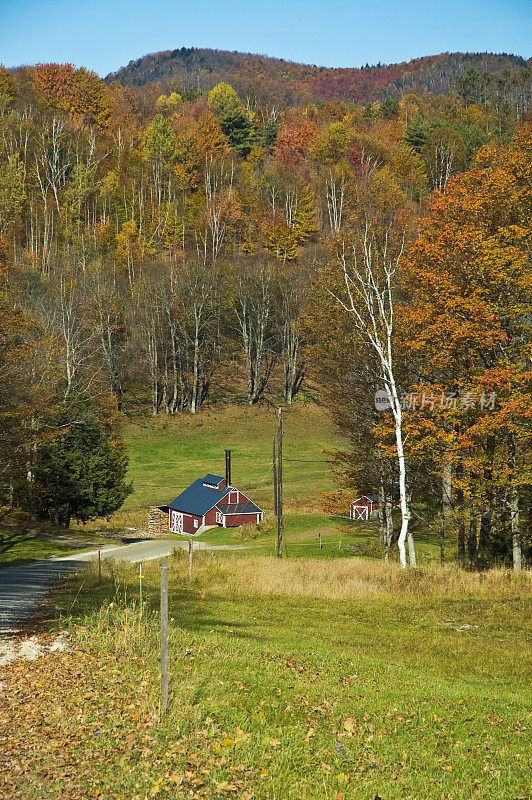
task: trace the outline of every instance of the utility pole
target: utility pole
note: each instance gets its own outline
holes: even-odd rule
[[[168,561],[161,561],[161,594],[160,605],[161,627],[161,673],[160,696],[160,713],[162,717],[166,713],[168,701]]]
[[[278,449],[277,470],[278,484],[277,493],[277,516],[278,528],[277,551],[277,557],[282,559],[283,529],[283,497],[282,474],[282,408],[278,408]]]
[[[277,463],[276,445],[275,434],[273,437],[273,459],[272,463],[273,467],[273,479],[274,501],[274,513],[277,517],[278,511],[278,486]]]
[[[231,450],[226,448],[225,452],[226,466],[226,485],[228,489],[231,485]]]

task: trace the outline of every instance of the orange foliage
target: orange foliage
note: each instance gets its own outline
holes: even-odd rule
[[[310,145],[317,135],[317,130],[314,123],[303,117],[304,118],[294,118],[286,122],[279,132],[274,152],[275,158],[285,166],[290,167],[301,163],[308,152]]]
[[[75,115],[94,120],[101,127],[105,127],[108,123],[111,115],[112,107],[110,95],[104,82],[95,73],[82,68],[77,70],[70,64],[40,64],[35,67],[33,81],[35,91],[42,96],[49,105]]]

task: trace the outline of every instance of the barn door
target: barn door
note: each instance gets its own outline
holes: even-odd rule
[[[183,514],[173,510],[171,512],[171,521],[170,528],[172,532],[179,534],[183,534]]]

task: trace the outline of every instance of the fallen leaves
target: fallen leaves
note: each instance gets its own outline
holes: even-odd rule
[[[238,792],[238,787],[236,784],[227,782],[228,781],[223,781],[216,784],[216,791],[226,793],[234,792]]]
[[[348,734],[352,734],[357,731],[359,726],[357,721],[355,717],[351,716],[344,719],[344,726],[343,726],[345,730]]]

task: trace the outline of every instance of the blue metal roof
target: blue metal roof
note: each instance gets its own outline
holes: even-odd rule
[[[227,488],[222,491],[203,485],[205,482],[210,483],[219,483],[223,478],[209,474],[201,478],[196,480],[176,498],[169,504],[169,508],[182,512],[199,516],[203,516],[228,494]]]
[[[263,510],[251,501],[247,502],[218,505],[217,509],[225,515],[254,514],[259,513]]]

